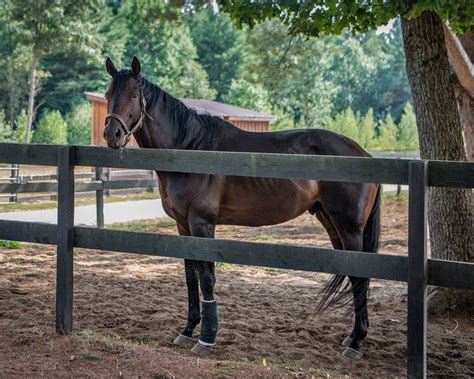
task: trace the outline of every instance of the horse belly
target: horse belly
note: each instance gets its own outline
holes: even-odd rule
[[[310,180],[297,180],[262,178],[232,177],[227,177],[218,215],[218,223],[235,225],[252,226],[275,225],[292,219],[307,211],[319,198],[318,181]]]

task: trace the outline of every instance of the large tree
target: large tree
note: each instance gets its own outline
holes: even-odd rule
[[[85,0],[81,1],[69,0],[7,0],[3,10],[9,22],[15,29],[15,39],[18,46],[22,46],[26,52],[29,69],[28,109],[27,111],[28,119],[24,142],[29,143],[31,127],[33,123],[36,111],[35,98],[37,94],[39,82],[38,67],[43,57],[59,45],[89,46],[93,43],[92,34],[89,28],[88,16],[95,11],[96,0]]]
[[[323,33],[340,34],[346,27],[353,32],[363,32],[384,25],[397,16],[402,16],[402,28],[406,59],[406,68],[413,96],[422,158],[431,159],[465,161],[466,157],[463,146],[460,120],[456,104],[443,32],[443,18],[457,31],[474,24],[474,1],[454,1],[436,2],[425,0],[350,2],[339,0],[313,0],[286,2],[266,2],[235,0],[219,0],[223,10],[229,12],[239,25],[246,24],[251,26],[272,18],[278,18],[287,25],[290,33],[294,35],[318,36]],[[434,258],[473,261],[472,251],[474,239],[472,200],[472,190],[432,188],[429,195],[429,221],[431,240],[431,253]],[[464,296],[443,296],[443,303],[464,304]]]

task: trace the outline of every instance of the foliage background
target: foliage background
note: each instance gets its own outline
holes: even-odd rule
[[[40,22],[52,23],[51,27],[59,25],[55,15],[67,14],[69,7],[84,15],[58,27],[62,37],[48,41],[39,57],[33,140],[51,143],[65,140],[69,143],[90,143],[90,109],[84,101],[83,91],[104,91],[109,79],[102,64],[109,55],[117,66],[127,66],[133,54],[140,58],[144,74],[174,96],[213,99],[274,114],[279,118],[272,128],[278,130],[297,128],[325,128],[344,134],[356,140],[365,148],[391,150],[417,150],[417,135],[409,88],[404,66],[404,56],[399,21],[382,33],[374,31],[354,34],[343,31],[341,35],[307,39],[299,35],[288,36],[284,22],[273,20],[258,24],[252,29],[238,29],[228,16],[203,2],[183,2],[195,5],[183,7],[181,2],[146,2],[139,0],[87,0],[80,9],[69,0],[54,0],[54,15]],[[22,141],[26,123],[25,114],[28,110],[28,77],[31,61],[31,51],[37,41],[30,35],[31,26],[40,21],[32,17],[25,21],[14,11],[29,5],[30,0],[5,0],[0,7],[0,83],[0,140]],[[48,9],[52,0],[36,0],[37,9]]]

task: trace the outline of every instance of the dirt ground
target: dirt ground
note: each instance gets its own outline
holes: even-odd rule
[[[318,289],[329,275],[303,272],[272,270],[252,267],[220,265],[217,271],[216,297],[219,305],[220,329],[214,354],[207,358],[196,358],[187,349],[173,346],[171,342],[184,325],[186,316],[186,292],[183,264],[177,260],[79,249],[75,251],[74,304],[74,335],[61,337],[54,332],[55,250],[49,246],[22,244],[20,249],[0,249],[0,378],[49,377],[141,377],[145,378],[238,377],[404,377],[406,364],[406,285],[402,283],[372,280],[369,304],[370,329],[364,345],[364,358],[356,361],[343,358],[339,344],[351,328],[352,320],[346,309],[341,309],[314,316]],[[431,377],[474,377],[474,315],[448,315],[429,319],[428,348],[428,372]],[[323,229],[311,215],[307,214],[279,226],[259,228],[218,227],[217,237],[270,242],[330,246]],[[383,207],[382,251],[405,255],[407,230],[406,202],[385,200]],[[176,233],[170,222],[142,222],[133,227],[153,231]]]

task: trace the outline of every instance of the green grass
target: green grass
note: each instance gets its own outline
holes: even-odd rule
[[[131,222],[121,223],[115,223],[107,227],[116,230],[137,231],[152,232],[156,230],[156,228],[161,227],[167,228],[168,227],[172,227],[176,225],[176,221],[170,218],[159,218],[161,219],[143,220],[139,220]]]
[[[271,234],[259,233],[259,234],[252,236],[249,238],[250,240],[259,241],[275,241],[284,238],[284,236],[273,235]]]
[[[0,247],[4,247],[12,249],[16,249],[21,247],[20,242],[16,241],[4,240],[0,240]]]
[[[396,192],[384,192],[382,195],[382,200],[386,202],[393,202],[404,203],[408,201],[408,192],[406,191],[402,191],[398,196]]]
[[[216,262],[215,264],[216,268],[220,269],[221,270],[228,270],[233,269],[239,267],[239,265],[235,264],[228,263],[224,262]]]
[[[95,334],[94,330],[87,328],[85,328],[79,331],[73,333],[79,336],[90,337],[95,335]]]
[[[288,270],[286,269],[282,269],[270,267],[262,266],[257,266],[255,267],[263,271],[270,272],[278,272],[282,273],[284,272],[288,272]]]

